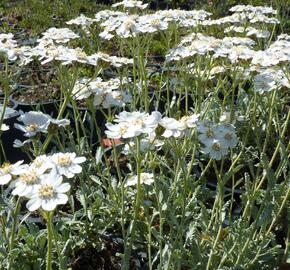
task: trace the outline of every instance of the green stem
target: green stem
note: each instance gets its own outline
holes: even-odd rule
[[[52,248],[53,244],[52,240],[53,236],[52,222],[53,212],[48,212],[47,215],[47,255],[46,270],[52,270]]]
[[[9,244],[9,254],[10,254],[14,247],[15,237],[16,233],[16,229],[18,221],[18,217],[20,209],[20,203],[21,199],[22,198],[18,197],[15,208],[15,212],[13,214],[13,220],[11,232]],[[13,256],[9,259],[8,268],[6,269],[10,270],[12,269],[13,261]]]
[[[139,216],[140,207],[141,199],[141,160],[142,162],[141,155],[141,138],[137,136],[136,143],[137,151],[136,155],[137,171],[137,192],[134,210],[134,218],[132,226],[130,239],[128,248],[126,247],[124,259],[124,265],[122,265],[122,269],[129,269],[129,261],[134,240],[135,237],[136,223]],[[130,233],[131,232],[129,231],[128,235]],[[127,235],[127,238],[128,240],[128,236]]]

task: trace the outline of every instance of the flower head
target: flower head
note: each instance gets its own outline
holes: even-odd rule
[[[68,178],[72,178],[76,174],[78,174],[82,172],[82,167],[78,164],[85,162],[86,158],[84,157],[76,157],[76,153],[57,153],[51,156],[51,160],[54,165],[54,170],[56,170],[59,175],[63,175],[67,177]]]
[[[64,204],[68,201],[68,197],[65,193],[70,190],[70,185],[67,183],[62,183],[63,177],[56,174],[52,173],[42,175],[41,180],[38,185],[36,185],[33,193],[28,197],[30,198],[26,205],[29,211],[34,211],[41,207],[42,209],[47,211],[51,211],[55,209],[57,205]]]

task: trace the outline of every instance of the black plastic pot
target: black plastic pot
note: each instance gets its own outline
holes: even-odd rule
[[[24,112],[35,111],[41,111],[55,118],[58,114],[58,112],[60,101],[58,100],[46,101],[38,103],[27,103],[19,101],[16,99],[15,98],[15,94],[11,94],[9,98],[11,101],[17,105],[17,110],[20,111],[20,110]]]
[[[1,138],[6,157],[6,160],[4,158],[2,151],[0,151],[1,164],[5,161],[8,161],[12,163],[14,163],[20,160],[25,160],[23,161],[28,162],[30,161],[27,155],[18,148],[13,147],[13,144],[16,139],[23,141],[25,138],[20,130],[14,128],[14,123],[18,123],[17,119],[19,115],[18,111],[15,110],[17,106],[18,105],[14,104],[11,109],[11,113],[8,113],[4,118],[3,123],[9,126],[9,130],[3,132],[1,136]]]

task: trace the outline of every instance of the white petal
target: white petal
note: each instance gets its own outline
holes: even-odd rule
[[[86,161],[86,158],[84,157],[78,157],[74,159],[74,163],[78,163],[76,164],[82,163]]]
[[[56,197],[57,203],[58,204],[66,204],[68,200],[68,196],[65,194],[58,193],[56,196],[58,197]]]
[[[51,199],[47,200],[43,200],[41,204],[43,209],[47,211],[51,211],[55,209],[57,204],[56,203],[55,199]]]
[[[5,174],[7,175],[0,176],[0,185],[4,185],[8,183],[12,178],[13,177],[9,174]]]
[[[59,193],[64,193],[70,190],[70,184],[68,183],[63,183],[57,187],[56,191]]]
[[[34,211],[40,207],[41,205],[41,199],[39,198],[34,198],[30,199],[27,203],[26,206],[29,211]]]
[[[75,174],[81,173],[82,171],[82,167],[76,164],[74,166],[73,164],[70,168],[69,166],[69,171]]]

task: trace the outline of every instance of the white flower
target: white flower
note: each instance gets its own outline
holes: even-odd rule
[[[89,27],[94,21],[94,19],[89,18],[82,14],[74,19],[67,21],[66,24],[70,25],[74,24],[76,25],[80,25],[84,27]]]
[[[120,123],[125,123],[129,125],[131,127],[133,127],[140,131],[141,133],[145,133],[149,134],[150,133],[156,128],[162,117],[160,113],[161,112],[155,111],[150,114],[146,113],[137,111],[133,112],[129,112],[123,111],[118,115],[114,121]]]
[[[18,178],[14,181],[15,188],[12,192],[13,195],[24,196],[29,196],[29,194],[33,193],[35,186],[35,185],[39,184],[40,180],[40,177],[43,173],[43,171],[36,168],[32,166],[30,166],[26,171],[20,174]]]
[[[4,185],[8,183],[12,180],[13,176],[19,175],[23,173],[27,170],[28,165],[21,164],[23,163],[23,161],[19,161],[14,164],[11,164],[7,162],[3,163],[1,167],[0,168],[0,185]]]
[[[235,132],[235,129],[233,125],[229,124],[223,124],[218,126],[219,133],[218,131],[217,138],[219,139],[223,142],[225,146],[229,148],[233,148],[237,145],[238,141],[238,138]]]
[[[55,166],[54,165],[52,162],[50,157],[45,155],[41,155],[39,156],[38,156],[31,162],[30,167],[38,170],[42,173],[48,172],[46,171],[50,169],[51,169]]]
[[[217,135],[219,131],[215,125],[213,123],[209,122],[199,122],[198,125],[198,132],[202,133],[199,135],[198,136],[199,141],[206,145],[210,144],[213,140],[217,138]]]
[[[76,174],[78,174],[82,172],[82,167],[78,164],[85,162],[86,158],[84,157],[76,157],[76,153],[56,153],[51,156],[51,160],[55,166],[54,169],[56,170],[59,175],[63,175],[67,177],[68,178],[72,178]]]
[[[124,8],[137,8],[144,9],[149,5],[147,4],[143,4],[142,1],[130,0],[124,0],[124,1],[113,4],[112,7],[124,6]]]
[[[197,123],[199,119],[199,114],[193,114],[189,116],[184,116],[178,121],[183,124],[185,128],[195,128],[197,125]]]
[[[92,93],[91,89],[89,87],[88,82],[89,84],[89,79],[87,78],[82,78],[78,80],[77,80],[73,88],[72,93],[73,97],[77,100],[80,100],[88,98]]]
[[[104,131],[108,138],[115,139],[124,138],[124,139],[128,138],[132,138],[140,135],[142,132],[139,127],[135,126],[130,126],[129,124],[125,123],[121,122],[123,123],[111,124],[113,123],[108,123],[107,122],[106,127],[108,130]]]
[[[211,158],[216,159],[214,160],[219,160],[225,156],[228,152],[228,147],[223,143],[224,142],[216,139],[212,139],[214,140],[208,142],[203,149],[202,149],[205,154],[209,154]]]
[[[41,180],[39,184],[35,186],[34,193],[29,196],[30,198],[26,205],[29,211],[34,211],[40,208],[47,211],[51,211],[55,209],[57,205],[65,204],[68,200],[68,196],[65,193],[70,190],[70,185],[67,183],[62,183],[62,176],[56,175],[52,173],[50,174],[42,175]]]
[[[154,183],[154,175],[151,173],[141,173],[140,176],[140,182],[141,184],[150,185],[153,183]],[[129,186],[136,186],[138,182],[138,177],[139,176],[135,175],[128,178],[127,181],[124,186],[126,187]]]
[[[166,138],[172,137],[179,138],[177,137],[182,137],[186,128],[183,123],[173,118],[164,117],[160,122],[160,125],[165,128],[165,130],[162,135],[162,136]]]
[[[48,126],[50,118],[51,117],[41,112],[31,111],[21,115],[17,120],[21,121],[25,125],[15,124],[14,123],[14,127],[24,132],[24,136],[29,137],[35,136],[37,132],[45,132]]]
[[[49,115],[45,114],[41,112],[33,111],[29,111],[31,112],[23,113],[22,111],[22,115],[16,120],[22,121],[24,125],[22,125],[15,123],[14,126],[15,128],[19,129],[24,132],[24,136],[28,137],[32,137],[36,135],[39,131],[40,132],[46,133],[47,132],[50,125],[56,125],[60,127],[65,126],[70,124],[70,121],[66,119],[54,119]]]
[[[41,34],[43,35],[42,39],[45,39],[52,40],[57,43],[66,43],[72,39],[80,38],[78,37],[80,36],[74,33],[74,32],[67,28],[57,28],[54,27],[50,28]],[[37,41],[41,42],[41,39]]]

